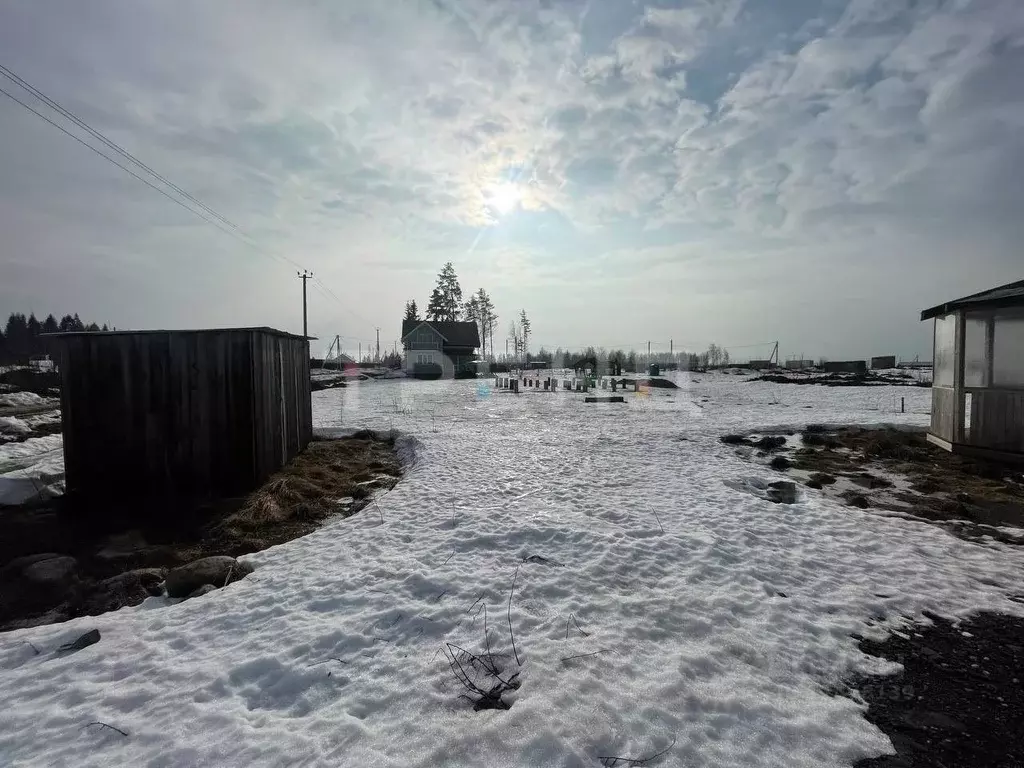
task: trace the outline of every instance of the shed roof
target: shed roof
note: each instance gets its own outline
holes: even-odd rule
[[[994,308],[1016,306],[1024,306],[1024,280],[1020,280],[951,301],[921,311],[921,321],[947,314],[960,309]]]
[[[480,346],[479,333],[477,323],[470,321],[439,321],[403,320],[402,335],[403,340],[418,327],[426,325],[436,331],[450,346],[475,348]]]
[[[140,335],[169,334],[195,334],[229,332],[256,332],[288,338],[316,340],[316,337],[306,337],[282,331],[268,327],[240,327],[236,328],[188,329],[157,329],[135,330],[91,331],[71,331],[46,334],[41,335],[55,338],[81,336],[117,336]]]

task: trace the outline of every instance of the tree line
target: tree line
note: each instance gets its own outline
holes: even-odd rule
[[[495,356],[494,345],[494,333],[498,326],[499,316],[496,312],[492,299],[484,288],[480,288],[466,300],[452,263],[448,261],[441,270],[427,304],[425,319],[429,321],[466,321],[476,323],[481,341],[481,357],[493,360]],[[513,322],[508,338],[514,342],[517,356],[528,355],[528,345],[530,326],[525,310],[521,310],[518,320]],[[406,302],[404,320],[421,320],[418,305],[414,299]]]
[[[25,364],[31,356],[47,354],[49,349],[48,339],[43,338],[44,334],[79,331],[105,331],[112,330],[105,324],[101,326],[95,323],[84,323],[77,313],[65,315],[58,321],[53,314],[48,315],[43,321],[39,321],[33,313],[27,316],[22,313],[11,313],[5,327],[0,332],[0,362],[7,364]]]

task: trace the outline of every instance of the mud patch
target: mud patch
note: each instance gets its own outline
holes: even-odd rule
[[[868,706],[865,717],[890,737],[897,754],[858,761],[856,768],[903,768],[911,766],[1024,766],[1024,742],[1018,738],[1019,726],[1024,720],[1024,619],[986,612],[958,625],[933,615],[931,626],[918,626],[906,636],[892,635],[882,642],[861,640],[861,651],[903,665],[897,674],[882,677],[860,676],[848,682],[850,691],[855,690]]]
[[[969,458],[944,451],[926,441],[924,430],[809,425],[797,436],[767,444],[760,433],[725,435],[721,441],[737,447],[737,452],[750,460],[765,465],[812,489],[858,508],[878,510],[882,513],[913,518],[940,525],[954,534],[974,541],[986,537],[1010,544],[1024,544],[1024,476],[1018,467]]]

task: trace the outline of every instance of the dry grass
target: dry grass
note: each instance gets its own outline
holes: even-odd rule
[[[401,476],[401,466],[395,453],[393,438],[381,439],[370,433],[359,433],[351,437],[335,440],[316,440],[291,462],[250,495],[239,508],[219,518],[209,529],[211,543],[218,552],[237,555],[266,548],[309,533],[331,515],[352,515],[364,507],[374,492],[392,488]]]

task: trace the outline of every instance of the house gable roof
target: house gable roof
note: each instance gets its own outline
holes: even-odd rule
[[[426,325],[439,335],[449,346],[475,348],[480,346],[478,326],[475,322],[467,321],[433,321],[403,320],[402,337],[403,342],[413,331],[422,326]]]
[[[996,308],[1014,306],[1024,306],[1024,280],[1021,280],[944,303],[922,311],[921,316],[922,321],[946,314],[961,309]]]

